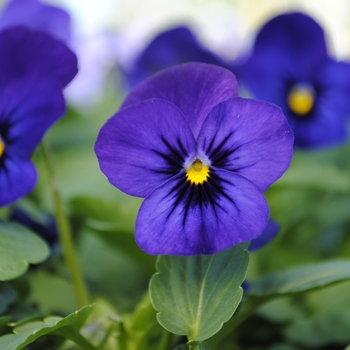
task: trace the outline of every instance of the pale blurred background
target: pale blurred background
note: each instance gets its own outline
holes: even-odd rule
[[[350,0],[186,0],[40,0],[44,3],[51,4],[61,7],[70,13],[72,21],[72,37],[71,46],[78,55],[80,72],[67,89],[68,101],[76,105],[94,103],[101,99],[106,76],[118,65],[126,69],[130,66],[137,55],[159,32],[181,24],[188,25],[202,44],[228,61],[232,61],[249,50],[256,32],[268,19],[283,12],[299,10],[311,15],[325,30],[330,54],[341,60],[350,61]],[[0,0],[0,6],[8,1]]]

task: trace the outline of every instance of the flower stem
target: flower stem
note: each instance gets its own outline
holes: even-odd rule
[[[73,243],[70,224],[64,210],[62,200],[58,188],[53,166],[47,148],[42,141],[41,146],[44,161],[47,168],[51,191],[52,193],[54,208],[56,222],[59,234],[60,243],[63,249],[64,259],[67,267],[70,272],[72,280],[79,306],[82,307],[89,304],[88,294],[82,274],[79,267]]]

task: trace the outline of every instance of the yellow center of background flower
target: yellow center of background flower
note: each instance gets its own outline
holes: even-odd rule
[[[0,137],[0,158],[3,154],[5,149],[5,145],[3,141],[2,141]]]
[[[187,180],[192,181],[190,182],[196,184],[201,184],[206,181],[209,176],[209,167],[202,163],[202,161],[198,159],[196,159],[191,166],[187,171],[186,176],[187,174]]]
[[[306,86],[298,86],[293,88],[290,92],[288,96],[288,104],[291,110],[295,113],[301,116],[306,114],[310,112],[313,106],[314,102],[314,95],[311,89]]]

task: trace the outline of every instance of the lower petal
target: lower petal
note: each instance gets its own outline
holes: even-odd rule
[[[205,254],[213,254],[237,244],[250,240],[259,236],[267,224],[269,212],[268,206],[262,192],[252,183],[242,176],[218,169],[213,169],[209,178],[203,185],[191,185],[185,178],[185,174],[181,173],[160,186],[147,197],[140,208],[136,224],[136,240],[140,247],[149,254],[190,255]]]
[[[28,160],[18,159],[20,158],[6,156],[6,158],[0,159],[0,207],[10,204],[24,196],[30,192],[35,186],[37,177],[35,168],[33,164]]]

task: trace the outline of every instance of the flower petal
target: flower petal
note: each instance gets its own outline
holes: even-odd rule
[[[261,234],[267,223],[269,211],[265,198],[259,189],[253,184],[242,176],[218,169],[212,169],[210,179],[203,185],[191,185],[185,178],[184,172],[172,178],[156,189],[144,200],[137,217],[135,234],[138,245],[149,254],[191,255],[204,254],[213,254],[239,243],[251,240]]]
[[[0,158],[0,206],[4,206],[9,204],[28,194],[35,186],[37,177],[35,168],[32,163],[28,160],[23,160],[16,156],[11,155],[7,155]]]
[[[177,107],[166,101],[158,99],[150,99],[123,109],[107,121],[101,130],[96,141],[95,150],[102,171],[113,185],[126,193],[136,196],[145,197],[158,186],[171,177],[180,172],[183,167],[186,157],[194,155],[196,148],[194,138],[182,113]]]
[[[195,63],[188,63],[166,69],[150,77],[138,85],[126,98],[121,108],[124,108],[138,102],[152,98],[160,98],[171,102],[179,108],[184,114],[196,139],[203,122],[206,116],[215,105],[230,98],[238,96],[238,89],[237,82],[234,75],[229,71],[218,66],[201,63]]]
[[[256,98],[268,101],[281,107],[285,104],[288,85],[289,86],[295,83],[312,82],[316,72],[328,59],[325,37],[322,28],[310,17],[304,14],[296,12],[280,15],[272,19],[263,26],[257,36],[251,56],[242,64],[235,67],[235,71],[238,77],[246,87]]]
[[[0,96],[0,135],[3,139],[5,143],[5,152],[15,154],[21,158],[28,159],[42,138],[47,129],[60,117],[65,113],[65,102],[60,88],[48,81],[38,81],[23,80],[4,87]]]
[[[292,157],[294,136],[280,108],[266,102],[240,98],[235,98],[226,101],[214,107],[204,122],[198,138],[198,148],[200,153],[204,153],[210,160],[213,166],[242,175],[255,184],[263,192],[284,173],[289,166]]]
[[[156,36],[140,55],[129,71],[126,71],[126,76],[129,82],[130,87],[133,87],[149,76],[163,69],[179,64],[187,62],[203,62],[222,66],[224,62],[200,44],[193,33],[185,26],[179,26],[165,31]]]
[[[1,73],[0,84],[1,87],[17,79],[44,79],[54,81],[62,88],[68,84],[77,73],[77,60],[75,54],[62,42],[45,33],[33,31],[23,27],[15,27],[0,31],[0,69]]]
[[[273,240],[280,230],[280,225],[275,221],[271,219],[270,218],[266,227],[263,231],[261,235],[251,241],[251,243],[249,247],[249,251],[251,252],[259,249],[263,247]]]
[[[0,18],[0,29],[21,25],[37,30],[43,31],[51,35],[64,41],[68,41],[70,34],[70,18],[67,12],[59,8],[44,4],[37,0],[11,0],[2,11]]]
[[[258,55],[273,54],[279,60],[283,58],[294,62],[298,62],[298,66],[301,68],[307,67],[312,68],[327,58],[327,50],[324,32],[322,28],[314,19],[307,15],[299,12],[293,12],[280,15],[275,17],[269,21],[262,27],[257,35],[254,47],[254,54]]]

